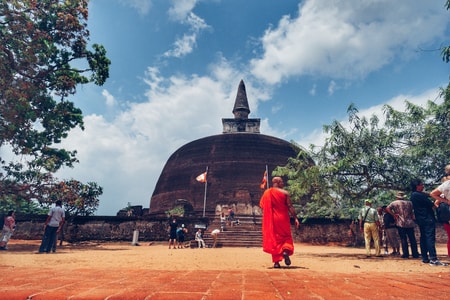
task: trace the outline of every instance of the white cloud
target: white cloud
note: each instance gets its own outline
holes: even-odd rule
[[[104,96],[106,102],[106,106],[109,107],[114,107],[116,105],[116,101],[114,97],[105,89],[102,91],[102,95]]]
[[[329,84],[328,89],[328,93],[329,95],[333,95],[335,91],[338,87],[335,81],[333,79]]]
[[[146,15],[150,10],[152,6],[152,0],[119,0],[119,1],[122,5],[131,7],[132,8],[137,10],[140,15]]]
[[[165,52],[163,56],[170,57],[176,57],[178,58],[186,55],[192,52],[194,47],[196,43],[196,34],[192,34],[188,35],[184,34],[182,38],[178,39],[174,42],[174,48]]]
[[[197,4],[198,0],[172,0],[172,2],[173,6],[168,10],[169,17],[176,21],[184,21],[191,12],[195,6]]]
[[[361,117],[365,117],[369,119],[372,115],[376,115],[379,118],[381,125],[385,119],[382,109],[384,105],[390,105],[395,109],[401,111],[405,111],[405,101],[407,101],[420,106],[425,106],[428,100],[435,101],[439,103],[443,100],[438,97],[440,92],[438,88],[432,88],[418,95],[398,95],[380,104],[372,106],[367,108],[359,109],[358,115]],[[308,149],[311,144],[318,146],[323,146],[328,135],[323,132],[322,128],[317,128],[306,136],[298,138],[297,143]],[[338,121],[346,128],[350,128],[350,124],[346,118]],[[334,121],[330,120],[329,125]]]
[[[196,32],[209,28],[209,27],[204,20],[193,13],[191,13],[193,12],[189,13],[185,22],[186,23],[190,26],[191,31]]]
[[[325,76],[337,79],[349,79],[362,78],[388,64],[396,58],[409,59],[415,55],[420,46],[429,46],[438,37],[442,36],[448,19],[448,14],[441,5],[437,5],[436,1],[424,1],[418,2],[413,5],[407,1],[370,1],[350,0],[329,2],[320,0],[305,1],[299,7],[298,17],[284,16],[279,22],[276,28],[271,28],[266,31],[261,39],[263,53],[261,57],[253,59],[251,63],[252,73],[257,77],[271,84],[275,84],[291,76],[306,75]]]
[[[209,27],[204,20],[193,13],[192,10],[195,6],[198,1],[196,0],[177,0],[173,2],[173,6],[169,9],[168,13],[171,19],[182,24],[188,25],[189,29],[189,34],[183,34],[183,37],[177,38],[173,44],[174,48],[165,52],[163,55],[166,57],[174,57],[179,58],[191,53],[196,45],[196,41],[199,33]]]

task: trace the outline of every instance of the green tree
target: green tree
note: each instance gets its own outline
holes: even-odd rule
[[[400,161],[396,153],[404,151],[402,143],[397,143],[389,129],[379,125],[380,121],[375,115],[369,119],[359,117],[357,109],[352,105],[348,108],[349,120],[349,127],[336,121],[329,125],[324,126],[324,131],[328,136],[323,147],[312,146],[310,153],[317,165],[305,168],[302,172],[291,172],[287,174],[289,178],[289,188],[295,200],[307,194],[311,194],[311,200],[307,205],[305,211],[306,216],[329,217],[335,217],[354,216],[363,198],[374,196],[379,190],[394,189],[399,189],[403,187],[402,180],[405,176],[398,167]],[[283,168],[279,168],[280,175],[286,175]],[[291,188],[291,185],[303,187],[303,189]]]
[[[364,198],[375,198],[379,204],[389,203],[395,190],[408,190],[411,179],[421,177],[431,188],[442,175],[442,170],[450,155],[449,133],[450,125],[450,91],[449,87],[441,92],[444,99],[442,105],[429,101],[425,108],[406,102],[406,109],[403,113],[385,105],[384,112],[386,119],[383,123],[374,115],[369,118],[360,117],[356,108],[352,104],[348,110],[348,126],[336,121],[323,127],[328,136],[323,147],[312,146],[308,154],[314,159],[315,165],[307,165],[303,159],[295,158],[289,159],[288,164],[275,170],[274,175],[284,176],[288,177],[288,188],[294,200],[309,196],[310,200],[303,209],[303,217],[350,217],[355,218]]]
[[[49,210],[43,207],[38,203],[34,201],[19,200],[5,197],[0,199],[0,215],[6,215],[9,210],[14,210],[18,214],[47,214]]]
[[[98,207],[99,203],[98,197],[103,193],[102,187],[93,182],[85,184],[73,179],[57,183],[49,192],[47,197],[51,202],[55,202],[57,200],[62,200],[66,211],[69,216],[86,216],[93,215]]]
[[[108,77],[110,61],[106,56],[106,52],[102,45],[92,44],[92,50],[88,49],[89,33],[87,29],[88,9],[88,0],[60,1],[56,0],[0,1],[0,155],[0,164],[2,168],[0,175],[0,197],[15,197],[19,200],[41,199],[52,185],[52,174],[64,166],[71,167],[77,162],[76,151],[70,151],[57,146],[68,134],[70,130],[76,127],[83,129],[82,111],[73,104],[68,98],[75,93],[77,85],[91,83],[102,85]],[[12,159],[4,157],[10,154],[14,155]]]
[[[405,146],[405,150],[402,154],[403,162],[403,166],[411,176],[416,177],[423,178],[430,187],[434,185],[439,181],[443,174],[443,168],[448,162],[450,155],[450,142],[448,138],[450,134],[450,84],[446,88],[441,90],[441,97],[444,103],[438,104],[429,100],[425,108],[406,102],[407,108],[405,112],[400,112],[395,110],[389,106],[385,106],[385,113],[387,117],[386,126],[395,129],[394,133],[397,140]]]

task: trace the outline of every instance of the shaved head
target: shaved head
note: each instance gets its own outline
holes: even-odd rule
[[[272,179],[272,183],[275,184],[283,181],[281,177],[273,177]]]
[[[275,187],[282,188],[284,187],[284,183],[282,178],[280,177],[273,177],[272,180],[272,186]]]

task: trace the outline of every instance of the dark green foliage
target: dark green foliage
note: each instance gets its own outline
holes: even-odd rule
[[[355,217],[365,198],[375,199],[375,205],[389,204],[396,190],[408,191],[410,180],[420,177],[431,190],[439,181],[443,174],[443,170],[450,156],[450,86],[442,90],[443,103],[439,104],[431,101],[424,108],[407,102],[405,112],[397,111],[386,105],[383,112],[386,119],[383,123],[374,115],[369,118],[360,117],[356,108],[352,104],[348,110],[348,126],[336,121],[323,127],[328,136],[323,147],[312,146],[308,154],[315,160],[315,165],[308,164],[303,157],[291,158],[286,166],[277,168],[273,174],[288,177],[288,188],[294,200],[298,202],[306,196],[310,199],[303,207],[302,217]]]
[[[59,1],[55,0],[41,0],[15,1],[0,1],[0,154],[0,199],[37,200],[42,203],[47,200],[46,196],[56,182],[52,175],[62,167],[71,167],[77,162],[76,151],[63,149],[57,145],[67,136],[71,129],[78,127],[83,129],[83,112],[67,99],[74,94],[78,85],[92,82],[101,86],[108,77],[110,62],[102,45],[92,44],[93,51],[88,49],[89,35],[87,28],[88,0]]]

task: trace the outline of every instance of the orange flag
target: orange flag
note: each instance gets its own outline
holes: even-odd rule
[[[265,171],[264,174],[262,181],[260,185],[261,190],[262,189],[265,189],[267,186],[267,171]]]
[[[196,180],[200,182],[204,183],[206,182],[207,172],[205,172],[201,174],[196,177]]]

